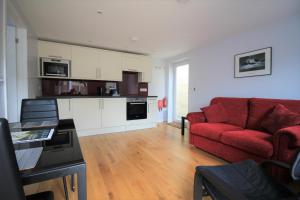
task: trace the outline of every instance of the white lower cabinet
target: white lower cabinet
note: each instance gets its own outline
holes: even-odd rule
[[[117,132],[122,132],[128,130],[133,130],[146,128],[150,128],[156,126],[157,120],[157,98],[147,98],[147,119],[139,120],[126,120],[126,98],[113,98],[81,98],[59,99],[57,100],[60,119],[68,119],[73,118],[78,135],[81,136]]]
[[[97,129],[101,128],[101,107],[99,98],[74,98],[72,99],[71,100],[71,107],[73,115],[73,117],[76,129],[79,130]]]
[[[157,99],[153,98],[153,99],[148,98],[147,101],[147,118],[150,123],[157,123],[158,108],[157,107]]]
[[[71,108],[71,104],[70,99],[57,99],[58,108],[59,114],[59,118],[62,119],[69,119],[73,118]]]
[[[102,98],[102,114],[101,118],[102,122],[102,127],[104,128],[120,126],[124,126],[126,123],[126,98]]]

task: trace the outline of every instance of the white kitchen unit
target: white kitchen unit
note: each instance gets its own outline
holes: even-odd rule
[[[106,128],[113,127],[122,126],[126,125],[126,98],[102,98],[102,118],[101,116],[102,122],[102,128]]]
[[[147,98],[147,119],[148,119],[150,123],[155,124],[157,123],[158,112],[157,99],[158,98]]]
[[[58,108],[59,114],[59,118],[62,119],[68,119],[73,118],[71,107],[71,100],[69,99],[57,99]]]
[[[66,44],[52,42],[42,41],[38,41],[38,53],[39,57],[52,58],[60,59],[71,60],[71,46]]]
[[[90,79],[94,80],[98,78],[99,76],[99,53],[98,55],[99,50],[94,48],[82,47],[76,46],[72,46],[72,52],[71,73],[71,78],[78,79]]]
[[[142,72],[141,71],[141,67],[140,69],[141,63],[140,64],[141,58],[140,60],[141,55],[131,54],[127,53],[123,53],[122,56],[122,63],[123,71]]]
[[[118,52],[111,51],[105,50],[101,50],[103,51],[99,51],[100,62],[98,74],[98,79],[104,80],[117,81],[122,81],[122,54]]]
[[[101,106],[99,98],[74,98],[72,99],[71,100],[71,106],[73,117],[75,124],[76,128],[78,131],[91,129],[92,130],[98,129],[101,128]]]
[[[60,119],[64,119],[73,118],[79,136],[83,136],[99,134],[118,132],[122,132],[132,130],[142,129],[155,127],[157,123],[157,98],[153,97],[147,99],[147,119],[135,120],[126,120],[126,99],[125,97],[87,98],[83,98],[78,97],[74,98],[64,99],[57,98]]]
[[[75,45],[71,45],[59,43],[44,41],[38,41],[38,47],[39,61],[41,57],[61,59],[71,60],[70,79],[100,80],[113,81],[122,81],[122,71],[126,71],[139,72],[139,82],[151,82],[152,74],[152,60],[149,56],[105,50],[96,48],[93,48]],[[49,78],[62,78],[53,76]],[[43,78],[48,78],[46,77],[40,77]]]
[[[152,59],[148,56],[141,56],[140,58],[140,62],[141,72],[139,76],[139,82],[151,82],[152,78],[152,65],[153,67]]]

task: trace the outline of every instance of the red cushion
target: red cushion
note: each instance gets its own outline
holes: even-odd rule
[[[273,99],[269,99],[253,98],[249,100],[249,115],[247,124],[247,128],[250,129],[261,130],[261,123],[265,116],[266,116],[271,113],[274,108],[277,104],[281,104],[283,105],[288,109],[293,112],[300,114],[300,100],[291,100]]]
[[[221,103],[217,103],[206,107],[201,108],[206,118],[209,123],[218,123],[227,122],[229,120],[227,112],[224,108]]]
[[[210,139],[219,141],[222,133],[225,131],[241,130],[241,128],[233,125],[220,123],[196,123],[191,125],[191,131],[190,131],[192,134],[202,136]]]
[[[223,107],[224,107],[228,114],[229,119],[228,123],[244,128],[245,128],[247,120],[248,114],[248,98],[235,98],[221,97],[217,97],[211,100],[211,104],[214,104],[221,103]]]
[[[263,132],[254,130],[244,129],[246,130],[234,131],[228,131],[223,133],[221,137],[221,142],[225,144],[230,145],[237,148],[253,154],[265,157],[268,157],[272,156],[273,152],[273,146],[271,141],[272,137],[270,134]]]
[[[292,126],[295,126],[300,124],[300,114],[299,114],[292,112],[284,106],[280,104],[279,104],[277,105],[276,105],[271,113],[264,118],[261,124],[261,126],[267,130],[268,132],[273,133],[277,132],[280,129]]]

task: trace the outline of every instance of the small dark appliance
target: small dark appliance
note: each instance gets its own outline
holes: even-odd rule
[[[147,117],[147,102],[146,98],[127,98],[127,120],[131,120],[146,119]]]

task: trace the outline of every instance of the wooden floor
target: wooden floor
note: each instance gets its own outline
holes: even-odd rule
[[[80,142],[87,165],[87,194],[88,200],[157,200],[172,200],[183,199],[188,200],[192,199],[194,168],[198,165],[212,165],[223,164],[224,162],[188,144],[188,133],[183,138],[180,134],[180,129],[164,124],[160,124],[157,128],[147,129],[122,133],[117,133],[84,137],[80,138]],[[55,195],[55,200],[63,200],[64,196],[62,183],[62,179],[56,179],[54,180],[45,182],[29,186],[25,188],[26,193],[33,193],[41,191],[50,190],[54,191]],[[70,200],[77,200],[77,193],[70,192]]]

